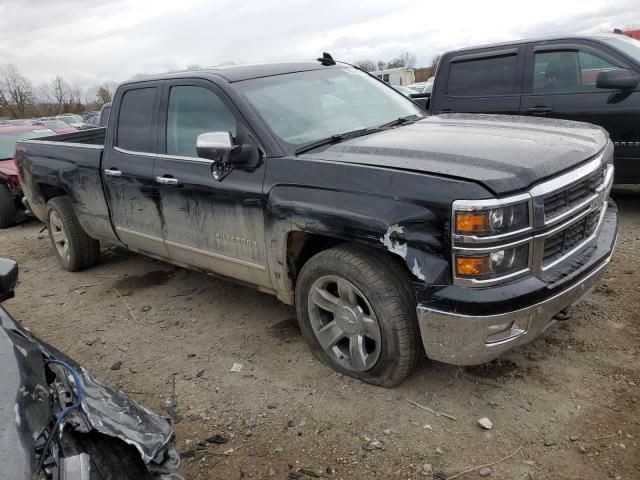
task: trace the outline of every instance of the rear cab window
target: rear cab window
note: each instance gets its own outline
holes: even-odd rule
[[[503,55],[466,60],[454,61],[450,64],[447,94],[451,96],[480,96],[507,95],[519,92],[518,60],[518,56],[515,52]]]
[[[431,99],[431,113],[463,112],[500,113],[516,113],[519,107],[526,51],[526,44],[517,44],[454,52],[445,56],[438,70],[438,78],[434,84]]]
[[[155,153],[156,147],[152,141],[153,115],[157,91],[157,87],[147,87],[145,88],[136,88],[128,90],[124,93],[120,105],[118,117],[116,139],[115,145],[121,149],[133,152],[142,152]]]

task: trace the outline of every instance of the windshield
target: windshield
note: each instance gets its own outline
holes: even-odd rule
[[[48,129],[41,129],[37,130],[25,131],[20,132],[0,133],[0,159],[9,159],[14,157],[16,142],[33,138],[55,135],[55,133]]]
[[[635,61],[640,63],[640,41],[627,36],[621,35],[617,35],[619,36],[614,36],[602,38],[603,41],[613,47],[621,51],[628,56],[634,59]]]
[[[61,120],[67,123],[67,124],[82,123],[82,119],[83,118],[78,115],[67,115],[58,117]]]
[[[415,115],[423,118],[424,112],[411,101],[399,93],[361,71],[351,68],[331,68],[273,76],[243,81],[236,84],[245,97],[288,150],[294,150],[303,145],[336,135],[357,130],[376,127],[403,117]]]

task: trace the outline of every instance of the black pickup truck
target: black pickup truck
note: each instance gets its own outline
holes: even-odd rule
[[[432,113],[465,112],[511,114],[542,116],[587,122],[601,126],[607,130],[615,146],[615,183],[640,184],[640,41],[618,34],[593,34],[525,40],[469,48],[448,52],[443,56],[437,71],[429,107]]]
[[[228,278],[257,288],[296,306],[302,333],[316,356],[336,370],[374,384],[392,387],[406,378],[423,356],[458,365],[479,364],[532,340],[555,321],[555,315],[580,299],[597,282],[612,254],[617,230],[617,208],[608,198],[613,176],[613,146],[602,128],[574,122],[480,115],[429,115],[391,87],[361,71],[325,56],[317,62],[240,66],[151,77],[122,84],[116,92],[107,128],[20,142],[16,154],[24,191],[34,214],[48,225],[53,250],[64,268],[71,271],[89,267],[100,259],[100,242],[118,245],[171,263]]]

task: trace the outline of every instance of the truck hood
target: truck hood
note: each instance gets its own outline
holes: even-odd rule
[[[498,195],[525,189],[542,180],[572,168],[594,156],[606,146],[608,139],[606,131],[590,124],[560,120],[513,116],[466,114],[448,114],[428,117],[415,123],[352,139],[332,146],[322,151],[306,154],[313,158],[390,168],[402,169],[465,179],[482,184],[494,193]]]

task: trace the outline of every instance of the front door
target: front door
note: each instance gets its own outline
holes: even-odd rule
[[[160,153],[156,161],[153,176],[160,188],[160,201],[164,219],[164,238],[169,255],[174,262],[194,267],[270,289],[271,282],[267,266],[264,225],[264,207],[262,193],[264,174],[264,162],[248,167],[237,166],[220,181],[213,177],[213,161],[197,157],[196,140],[199,135],[208,132],[230,132],[235,139],[242,128],[240,116],[233,105],[219,88],[211,82],[202,80],[175,80],[165,84],[161,108]]]
[[[112,144],[113,148],[105,150],[102,166],[102,173],[113,226],[119,238],[129,249],[166,258],[168,253],[164,243],[162,229],[163,220],[160,208],[158,186],[153,177],[153,170],[157,152],[157,115],[161,94],[162,82],[147,82],[125,90],[119,103],[119,111],[113,111],[106,145]]]
[[[520,109],[523,114],[558,118],[592,123],[603,127],[608,131],[615,147],[616,182],[620,183],[634,179],[640,180],[640,125],[637,120],[640,114],[640,91],[626,92],[597,88],[596,83],[599,72],[620,68],[633,68],[625,59],[597,44],[590,42],[570,44],[561,41],[529,44],[527,55],[526,80]]]

